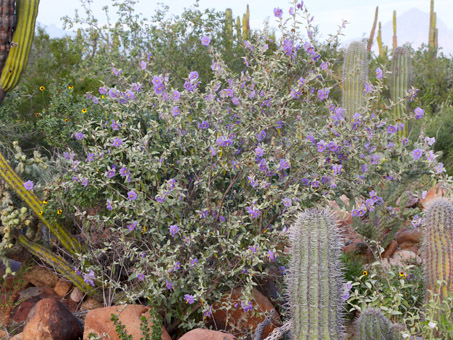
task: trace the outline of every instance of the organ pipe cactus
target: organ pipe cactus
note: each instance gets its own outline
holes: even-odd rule
[[[392,73],[390,91],[392,101],[396,102],[402,100],[407,94],[411,86],[411,79],[412,75],[411,70],[411,58],[408,50],[404,47],[397,47],[393,53],[391,68]],[[401,116],[407,112],[407,99],[393,107],[393,118],[396,120],[401,118]],[[407,125],[401,133],[403,137],[407,137]]]
[[[243,40],[249,40],[250,38],[250,16],[249,5],[247,5],[247,9],[245,14],[243,15],[242,26],[242,32]]]
[[[347,49],[345,54],[343,66],[343,83],[342,102],[342,106],[345,111],[348,118],[351,121],[355,113],[359,111],[360,107],[364,105],[365,101],[365,94],[364,89],[367,78],[368,71],[367,60],[367,52],[363,43],[359,42],[352,42]]]
[[[230,49],[232,48],[233,44],[233,17],[232,10],[228,8],[225,12],[225,34],[227,41],[227,48]]]
[[[312,209],[300,214],[290,230],[291,256],[289,272],[286,278],[287,282],[290,311],[292,318],[291,332],[294,340],[339,340],[344,338],[343,314],[342,316],[343,302],[342,297],[344,280],[342,275],[340,259],[342,243],[339,231],[331,213],[324,209]]]
[[[435,294],[439,294],[441,300],[447,296],[449,292],[453,292],[453,205],[446,199],[440,198],[435,200],[427,211],[425,217],[426,228],[425,243],[425,288]],[[438,281],[445,282],[439,286]]]
[[[396,11],[394,11],[393,14],[393,40],[393,49],[396,49],[398,45],[397,42],[397,18]]]
[[[2,102],[7,92],[16,86],[23,71],[27,63],[34,35],[34,31],[38,10],[39,0],[16,0],[16,9],[17,23],[13,34],[8,55],[2,69],[0,80],[0,103]],[[3,0],[2,3],[8,3],[10,9],[12,9],[8,1]],[[11,21],[14,19],[10,19],[7,21]]]
[[[357,321],[357,326],[358,340],[400,340],[401,338],[399,325],[393,325],[378,309],[372,308],[367,308],[361,312],[359,319]]]
[[[376,6],[375,15],[375,16],[369,39],[367,45],[367,50],[370,54],[373,43],[375,33],[376,29],[377,22],[378,16],[378,6]]]
[[[430,14],[429,29],[429,33],[428,46],[430,51],[435,55],[437,51],[438,45],[438,30],[436,27],[437,16],[435,12],[434,11],[434,0],[431,0],[430,5]]]

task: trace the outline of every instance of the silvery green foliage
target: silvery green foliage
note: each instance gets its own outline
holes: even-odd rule
[[[65,207],[65,214],[75,214],[80,224],[80,231],[91,253],[72,260],[80,274],[103,282],[108,298],[116,302],[129,302],[145,299],[155,306],[164,306],[167,317],[181,322],[188,329],[212,312],[211,305],[232,287],[242,286],[250,293],[257,275],[266,276],[268,266],[276,266],[284,273],[286,260],[282,245],[287,241],[287,228],[301,210],[318,206],[345,193],[352,197],[363,198],[372,187],[378,191],[383,180],[397,181],[413,167],[434,168],[437,162],[413,158],[414,147],[426,154],[429,145],[419,142],[414,145],[397,143],[397,135],[388,132],[387,126],[396,122],[385,119],[388,108],[371,110],[383,85],[378,82],[364,104],[360,115],[352,122],[346,120],[341,107],[329,97],[329,89],[337,85],[329,70],[334,60],[320,58],[322,46],[300,35],[300,19],[310,22],[311,17],[305,8],[295,10],[289,28],[281,20],[282,38],[271,45],[267,36],[256,35],[252,41],[244,43],[245,51],[241,73],[233,72],[212,45],[204,46],[211,58],[212,81],[208,82],[194,69],[184,77],[184,87],[171,86],[172,74],[153,71],[153,61],[145,57],[154,50],[143,51],[143,60],[135,66],[140,78],[131,82],[126,72],[120,73],[121,65],[114,65],[115,86],[110,82],[88,97],[93,99],[93,106],[88,107],[87,120],[74,131],[72,142],[78,146],[64,155],[68,171],[52,189],[54,205]],[[188,305],[202,301],[202,308],[192,315],[187,313]],[[247,295],[237,308],[254,309]],[[103,119],[90,118],[91,110],[102,113]],[[314,31],[310,23],[305,29]],[[411,119],[407,114],[400,121]]]
[[[343,289],[344,281],[340,259],[343,245],[339,231],[332,214],[327,209],[312,209],[299,214],[295,222],[290,228],[291,259],[289,265],[289,272],[286,278],[286,283],[288,292],[290,312],[293,324],[292,331],[293,339],[298,340],[320,339],[327,340],[340,340],[344,338],[344,323],[343,316],[344,308]]]

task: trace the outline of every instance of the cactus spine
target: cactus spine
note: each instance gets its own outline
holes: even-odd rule
[[[440,296],[441,300],[448,295],[448,292],[453,292],[453,206],[447,199],[436,199],[427,211],[425,218],[426,222],[425,251],[426,260],[425,263],[426,268],[425,273],[425,288]],[[446,285],[439,286],[437,282],[439,280],[445,281]]]
[[[365,96],[364,89],[367,78],[368,71],[367,68],[367,52],[365,46],[360,42],[352,42],[347,49],[345,54],[343,68],[343,82],[342,105],[350,122],[353,116],[365,102]]]
[[[370,35],[370,37],[367,44],[367,50],[370,54],[373,43],[375,33],[376,29],[377,22],[378,16],[378,6],[376,6],[375,16],[373,24]]]
[[[287,282],[290,310],[292,318],[292,337],[296,340],[338,340],[343,339],[344,331],[342,309],[342,294],[343,280],[340,259],[342,243],[339,232],[330,212],[325,209],[313,209],[300,214],[290,232],[291,254],[289,273],[286,278]]]
[[[397,42],[397,21],[396,10],[394,10],[393,13],[393,49],[396,49],[398,45]]]
[[[404,47],[397,47],[393,53],[391,68],[392,73],[390,91],[392,101],[399,101],[407,95],[407,93],[411,86],[411,79],[412,75],[411,70],[411,58],[408,50]],[[407,112],[407,100],[398,104],[393,107],[393,116],[395,120],[401,118],[401,116]],[[407,137],[407,126],[405,126],[404,130],[400,132],[403,137]]]
[[[11,46],[0,77],[0,104],[5,96],[6,92],[14,88],[17,84],[22,73],[26,66],[34,35],[34,29],[38,10],[39,0],[16,0],[17,23],[12,38]]]
[[[400,340],[401,338],[399,325],[393,325],[378,309],[372,308],[367,308],[361,312],[360,316],[357,322],[358,340]]]

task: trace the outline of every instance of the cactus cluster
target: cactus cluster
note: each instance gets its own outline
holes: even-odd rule
[[[342,273],[340,259],[342,244],[340,235],[331,213],[324,209],[313,209],[300,214],[290,230],[291,256],[289,271],[286,279],[292,324],[291,330],[293,339],[298,340],[342,340],[344,335],[343,316],[343,303],[342,296],[344,279]]]
[[[449,292],[453,292],[453,206],[447,199],[439,198],[434,201],[427,211],[425,217],[426,230],[425,243],[425,288],[429,297],[429,290],[435,294],[439,294],[441,300],[449,294]],[[445,282],[439,286],[438,281]]]
[[[357,326],[358,340],[402,340],[401,331],[401,326],[397,324],[392,324],[378,309],[372,308],[367,308],[361,312],[359,319],[357,321]]]
[[[359,42],[352,42],[346,50],[344,58],[342,79],[343,81],[342,102],[342,106],[350,122],[355,113],[359,112],[359,110],[365,103],[365,91],[364,93],[365,84],[368,78],[368,69],[367,52],[363,43]]]
[[[233,14],[231,9],[226,9],[225,14],[225,26],[224,30],[227,43],[226,45],[229,50],[233,47],[233,39],[234,41],[233,32],[233,26],[235,26],[236,32],[236,36],[238,43],[242,42],[242,41],[250,39],[250,14],[249,5],[247,5],[246,13],[242,17],[242,21],[239,15],[237,18],[235,24],[233,21]]]
[[[404,47],[397,47],[393,52],[393,56],[391,66],[391,75],[390,94],[393,102],[401,101],[407,94],[411,86],[411,80],[412,76],[411,67],[411,57],[409,51]],[[407,99],[406,101],[401,102],[393,107],[393,117],[396,121],[404,114],[407,112]],[[403,137],[407,137],[407,126],[405,126],[404,130],[400,132]]]

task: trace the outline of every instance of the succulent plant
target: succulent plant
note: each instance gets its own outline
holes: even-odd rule
[[[344,334],[343,317],[343,305],[342,292],[344,280],[342,275],[341,264],[339,258],[341,254],[342,242],[337,226],[330,212],[325,209],[312,209],[300,214],[290,230],[291,254],[289,273],[286,278],[289,299],[290,313],[293,321],[291,330],[293,339],[300,340],[338,340],[343,339]]]
[[[383,315],[379,309],[373,308],[365,308],[361,313],[359,318],[356,323],[358,336],[358,340],[401,340],[401,326],[397,324],[393,324]]]
[[[348,118],[351,121],[355,113],[359,111],[360,107],[365,104],[365,94],[364,89],[367,79],[368,71],[367,52],[363,43],[359,42],[352,42],[347,49],[345,54],[343,66],[343,83],[342,102],[342,106],[345,111]]]
[[[441,300],[448,295],[448,292],[453,292],[453,205],[447,199],[439,198],[434,201],[426,212],[425,219],[426,228],[425,243],[425,288],[435,294],[439,294]],[[444,281],[445,285],[439,285],[437,281]]]

